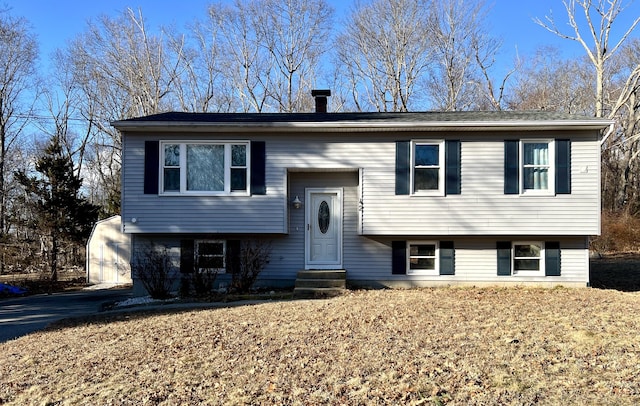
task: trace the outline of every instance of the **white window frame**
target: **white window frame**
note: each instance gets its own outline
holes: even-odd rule
[[[528,195],[548,196],[555,195],[555,139],[527,139],[525,140],[520,140],[519,147],[519,174],[520,194],[530,196]],[[524,148],[525,144],[534,144],[536,143],[546,143],[548,146],[548,180],[546,189],[525,189],[525,179]]]
[[[515,276],[545,276],[545,245],[543,241],[513,241],[512,244],[512,262],[511,266],[513,271],[511,272]],[[532,257],[515,257],[515,245],[536,245],[540,246],[539,266],[539,270],[517,270],[515,265],[517,259],[521,259],[534,258]]]
[[[226,268],[227,264],[226,263],[227,245],[225,240],[219,240],[203,239],[199,240],[194,240],[194,267],[198,268],[196,270],[200,272],[203,270],[198,267],[199,249],[200,244],[206,244],[204,243],[213,244],[222,244],[223,248],[222,259],[223,263],[223,267],[221,268],[210,269],[209,271],[212,271],[221,274],[226,273]]]
[[[414,140],[411,144],[411,167],[410,176],[411,194],[418,196],[444,196],[445,186],[445,144],[444,140]],[[439,151],[438,179],[438,189],[415,191],[415,171],[416,167],[415,162],[415,155],[416,147],[421,145],[438,145]],[[424,167],[427,168],[434,168],[432,167]]]
[[[440,270],[439,269],[440,256],[439,249],[439,241],[423,241],[418,240],[414,241],[407,241],[406,258],[406,275],[423,275],[434,276],[439,275]],[[411,256],[411,245],[434,245],[435,247],[434,265],[434,269],[430,270],[413,270],[410,266],[410,262],[412,257],[419,258],[423,257],[426,258],[432,258],[429,256]]]
[[[160,195],[204,195],[208,196],[213,195],[243,195],[245,196],[250,194],[250,141],[225,140],[215,141],[200,141],[198,140],[186,141],[165,140],[160,142],[159,173],[159,187]],[[187,190],[187,155],[186,151],[187,145],[224,145],[224,190],[218,191],[193,191]],[[165,159],[164,155],[165,145],[179,145],[180,151],[180,161],[179,165],[180,179],[180,188],[176,191],[164,191],[164,179]],[[231,191],[231,168],[246,168],[246,190]],[[242,167],[236,166],[232,166],[232,145],[245,145],[246,165]]]

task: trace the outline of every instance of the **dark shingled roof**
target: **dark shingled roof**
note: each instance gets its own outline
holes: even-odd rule
[[[394,112],[388,113],[366,112],[344,113],[200,113],[170,112],[129,119],[116,122],[114,124],[153,122],[167,122],[176,123],[180,122],[203,123],[237,123],[267,124],[280,123],[312,123],[353,122],[367,123],[386,122],[406,123],[417,122],[490,122],[501,121],[505,122],[540,121],[594,121],[603,120],[581,116],[562,113],[541,111],[459,111],[457,112]]]

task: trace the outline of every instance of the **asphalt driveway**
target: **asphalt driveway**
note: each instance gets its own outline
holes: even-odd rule
[[[102,303],[125,300],[131,297],[131,289],[105,289],[103,290],[85,290],[44,295],[39,295],[0,300],[0,343],[23,336],[44,328],[51,323],[65,318],[86,316],[97,313],[102,309]]]

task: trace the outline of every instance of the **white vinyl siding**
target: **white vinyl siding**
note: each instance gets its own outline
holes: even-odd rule
[[[288,190],[291,171],[322,171],[321,179],[329,181],[335,172],[347,170],[361,173],[361,182],[353,215],[360,222],[362,235],[383,237],[392,235],[421,236],[428,230],[429,235],[450,236],[496,235],[533,236],[595,235],[599,233],[599,150],[597,132],[562,133],[532,132],[531,139],[571,138],[571,194],[548,196],[505,195],[503,191],[504,173],[504,133],[452,133],[453,138],[461,140],[461,194],[443,196],[395,195],[395,139],[422,139],[418,134],[324,134],[286,135],[270,134],[258,139],[266,141],[266,195],[240,196],[160,196],[143,194],[144,168],[144,141],[158,138],[138,135],[124,137],[123,218],[125,232],[214,233],[292,233],[287,214],[292,210],[290,201],[295,195],[304,196],[304,190]],[[211,139],[211,134],[202,134],[197,140]],[[514,139],[521,139],[523,134],[513,134]]]
[[[464,238],[455,240],[455,275],[391,275],[391,240],[366,237],[355,235],[355,218],[345,218],[344,231],[344,267],[347,271],[347,278],[355,283],[360,283],[373,286],[416,286],[436,284],[485,284],[519,285],[523,283],[556,284],[574,284],[585,287],[589,279],[588,240],[582,237],[560,238],[561,254],[562,276],[539,276],[497,277],[496,248],[496,240],[484,238]],[[304,256],[300,250],[304,243],[304,235],[301,229],[286,236],[274,236],[271,240],[271,260],[260,275],[258,285],[263,284],[277,283],[283,286],[293,286],[297,273],[304,265]],[[134,251],[153,243],[166,247],[172,256],[176,275],[179,275],[180,236],[146,236],[138,233],[134,237]],[[348,186],[345,190],[345,208],[354,204],[355,189]],[[292,219],[292,227],[299,227],[302,223]],[[229,275],[221,275],[217,278],[224,283]],[[241,238],[251,238],[256,236],[246,235]]]
[[[212,233],[284,233],[286,207],[282,199],[286,191],[284,177],[284,173],[273,168],[266,168],[267,195],[249,195],[244,192],[225,195],[170,195],[144,194],[144,167],[145,141],[160,139],[157,135],[143,135],[123,136],[123,153],[122,214],[124,231],[128,233]],[[197,135],[190,134],[188,139],[192,141],[204,141],[212,139],[210,135]],[[177,134],[167,134],[163,139],[178,139]]]
[[[363,169],[363,221],[362,234],[367,235],[422,235],[426,229],[432,235],[460,236],[471,235],[593,235],[599,233],[600,204],[599,197],[599,148],[596,133],[592,132],[592,137],[572,138],[571,151],[571,194],[534,196],[504,194],[504,135],[487,135],[480,139],[468,140],[461,138],[461,194],[442,196],[414,196],[395,195],[395,174],[392,170],[394,163],[392,154],[371,156],[372,165]]]

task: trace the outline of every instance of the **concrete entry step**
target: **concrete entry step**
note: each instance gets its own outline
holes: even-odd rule
[[[294,298],[322,298],[338,296],[346,290],[346,270],[304,270],[298,272],[294,290]]]
[[[302,270],[297,272],[297,279],[342,279],[346,280],[346,270]]]
[[[337,288],[346,289],[346,279],[297,279],[295,283],[295,288]]]

